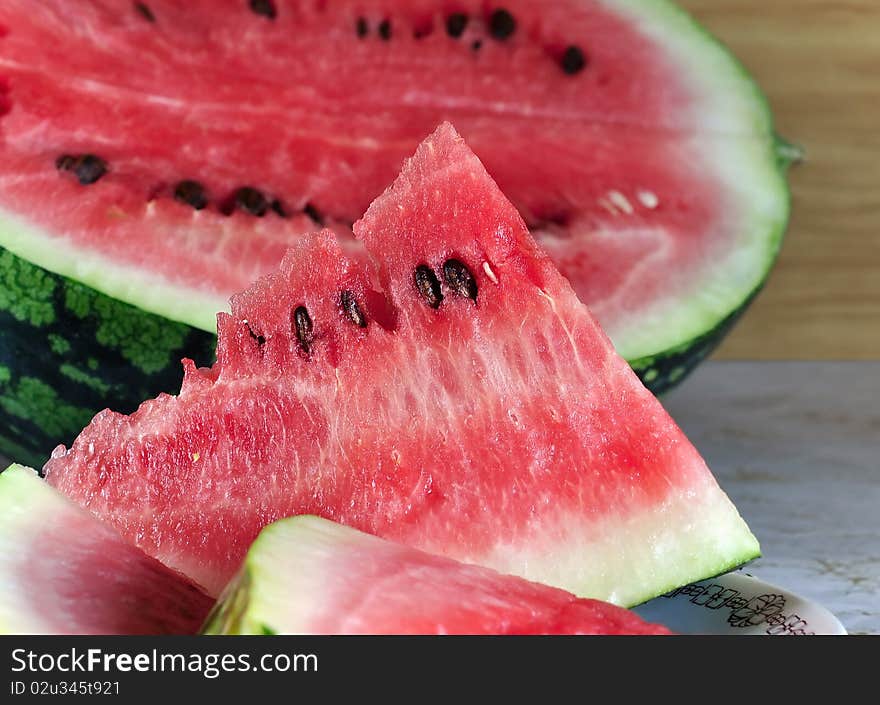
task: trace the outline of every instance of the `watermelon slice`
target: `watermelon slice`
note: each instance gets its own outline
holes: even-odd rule
[[[304,516],[282,520],[264,529],[249,551],[237,578],[228,586],[204,630],[210,634],[557,634],[670,634],[665,627],[647,623],[633,613],[608,603],[578,598],[570,593],[476,566],[461,563],[378,538],[318,517]]]
[[[788,211],[784,150],[775,138],[766,102],[739,65],[684,13],[663,0],[558,0],[554,2],[459,0],[336,0],[332,3],[274,0],[271,18],[244,0],[150,0],[140,4],[113,0],[4,0],[0,5],[0,114],[0,269],[9,289],[1,298],[0,391],[0,436],[46,454],[50,439],[70,441],[86,416],[106,406],[130,412],[145,395],[175,389],[181,353],[208,365],[204,340],[192,328],[213,332],[215,316],[231,294],[277,266],[287,248],[320,220],[342,235],[345,251],[363,256],[349,226],[387,185],[419,142],[445,118],[456,124],[584,302],[590,305],[622,354],[655,392],[672,385],[711,350],[764,281],[777,252]]]
[[[305,239],[287,254],[280,269],[232,300],[232,314],[218,315],[218,364],[201,370],[188,361],[180,397],[162,395],[130,416],[101,412],[68,451],[60,446],[45,467],[48,480],[161,561],[188,575],[216,595],[232,576],[261,528],[276,519],[310,513],[422,549],[623,605],[641,602],[673,587],[722,572],[757,555],[759,546],[697,453],[657,401],[616,353],[593,317],[530,236],[522,220],[454,129],[444,124],[419,149],[397,180],[354,227],[376,264],[372,272],[347,257],[330,231]]]
[[[214,602],[183,577],[150,558],[121,538],[117,533],[48,486],[29,468],[14,465],[0,474],[0,594],[0,634],[192,634],[199,630]]]

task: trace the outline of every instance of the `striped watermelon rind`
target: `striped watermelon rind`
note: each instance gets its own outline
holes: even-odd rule
[[[0,447],[0,454],[25,464],[41,468],[55,444],[70,442],[98,411],[108,407],[129,414],[144,400],[162,391],[178,391],[183,374],[179,361],[186,356],[205,366],[212,363],[216,336],[111,298],[90,287],[43,269],[0,247]]]

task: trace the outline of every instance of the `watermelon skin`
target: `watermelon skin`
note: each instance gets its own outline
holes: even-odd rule
[[[432,0],[406,2],[279,3],[278,17],[270,23],[237,0],[149,3],[157,22],[149,23],[127,2],[45,0],[36,11],[30,0],[7,0],[0,8],[0,23],[8,32],[0,44],[0,113],[5,112],[0,149],[0,245],[26,260],[142,309],[210,332],[229,295],[275,267],[290,244],[315,225],[304,214],[310,204],[342,233],[397,172],[402,159],[444,118],[454,121],[628,360],[647,377],[661,376],[660,390],[683,378],[705,351],[705,339],[752,299],[774,263],[788,217],[785,165],[792,151],[777,141],[767,103],[740,65],[682,11],[662,0],[561,0],[552,4],[517,0],[505,4],[520,20],[515,35],[503,43],[484,37],[480,51],[469,49],[490,7],[476,0],[462,0],[455,9],[471,14],[465,39],[453,40],[444,33],[445,4]],[[222,215],[222,200],[246,182],[283,201],[290,217]],[[59,154],[101,152],[110,170],[99,182],[84,187],[54,167]],[[198,212],[172,199],[173,185],[183,178],[199,178],[212,200]],[[578,76],[565,76],[554,59],[567,41],[582,43],[590,62]],[[438,77],[419,56],[444,56],[456,49]],[[391,42],[381,42],[374,28],[387,14],[395,30]],[[353,29],[361,16],[372,26],[368,39],[358,40]],[[417,40],[410,32],[427,27],[432,33]],[[677,357],[659,370],[648,363]],[[180,83],[181,74],[205,79]]]
[[[279,270],[232,299],[233,314],[218,315],[218,363],[208,371],[188,363],[180,395],[146,402],[130,418],[106,411],[95,418],[69,449],[59,447],[45,467],[48,480],[153,555],[218,595],[265,524],[290,515],[315,514],[391,540],[620,605],[633,605],[683,584],[722,572],[758,555],[759,546],[693,447],[615,351],[597,323],[529,235],[522,220],[451,126],[444,125],[420,147],[399,178],[354,227],[377,262],[372,272],[344,256],[336,238],[326,230],[289,251]],[[451,257],[467,263],[480,291],[476,304],[448,289],[435,310],[414,284],[414,274],[423,264],[443,272]],[[348,291],[361,306],[369,323],[364,329],[342,315],[339,293]],[[301,325],[300,308],[308,312],[311,324]]]
[[[110,528],[53,490],[29,468],[13,465],[0,474],[0,589],[4,597],[0,605],[0,634],[62,634],[66,635],[147,634],[192,634],[198,631],[214,602],[186,579],[163,566],[125,541]]]
[[[208,634],[270,634],[529,635],[663,635],[671,633],[664,626],[647,623],[632,612],[595,600],[579,599],[570,593],[395,544],[315,516],[301,516],[279,521],[265,528],[250,549],[237,576],[226,589],[203,630]]]
[[[144,398],[179,388],[182,376],[178,361],[186,356],[205,366],[214,360],[215,336],[112,299],[91,288],[33,265],[0,247],[0,421],[0,455],[41,468],[52,448],[60,442],[71,442],[96,413],[108,407],[126,414],[134,411]]]

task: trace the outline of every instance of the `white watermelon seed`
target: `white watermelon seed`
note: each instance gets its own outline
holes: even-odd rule
[[[499,280],[488,262],[482,262],[482,268],[484,272],[491,282],[497,285]]]
[[[659,203],[659,199],[655,193],[647,190],[639,190],[637,194],[638,200],[643,206],[649,209],[654,209],[658,207]]]
[[[634,214],[634,207],[622,192],[616,190],[608,191],[607,197],[611,204],[621,211],[627,214]]]

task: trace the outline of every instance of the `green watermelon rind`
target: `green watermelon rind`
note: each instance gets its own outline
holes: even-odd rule
[[[778,256],[790,218],[791,194],[787,178],[788,167],[803,157],[801,149],[781,138],[776,132],[770,102],[742,62],[717,38],[684,9],[666,0],[600,0],[610,7],[629,12],[629,17],[646,34],[678,54],[677,65],[683,70],[690,70],[693,83],[704,85],[713,98],[710,109],[722,114],[739,111],[745,114],[741,124],[752,126],[753,131],[739,134],[718,132],[719,140],[730,138],[733,151],[751,149],[755,153],[743,161],[749,164],[750,172],[741,179],[747,189],[778,209],[768,217],[752,222],[747,241],[761,244],[753,259],[756,265],[750,281],[730,291],[724,307],[701,311],[696,296],[685,306],[660,321],[662,328],[676,333],[667,335],[668,344],[655,351],[655,336],[649,346],[641,345],[629,336],[618,344],[618,350],[640,375],[648,388],[660,394],[685,377],[723,338],[765,285]],[[675,380],[670,382],[666,370],[675,372]],[[730,84],[722,91],[721,84]]]
[[[694,337],[681,344],[658,353],[627,360],[645,386],[655,394],[660,395],[672,389],[690,374],[696,366],[710,355],[720,344],[768,283],[773,266],[782,246],[784,233],[788,225],[791,209],[791,191],[785,187],[785,219],[768,242],[772,249],[767,265],[760,282],[729,315],[705,332]],[[773,135],[774,152],[778,169],[784,174],[791,165],[801,160],[804,154],[799,147],[786,141],[778,135]]]
[[[56,444],[71,442],[96,413],[108,407],[129,414],[144,400],[160,392],[177,393],[182,379],[181,359],[188,356],[200,365],[209,365],[214,358],[215,336],[120,302],[78,282],[45,270],[0,247],[0,448],[0,455],[34,467],[41,467]],[[35,337],[43,344],[33,345]]]

